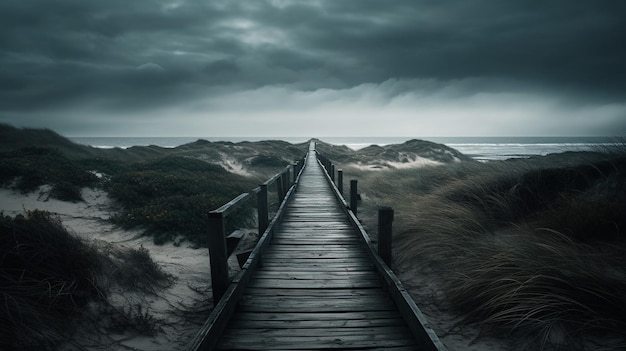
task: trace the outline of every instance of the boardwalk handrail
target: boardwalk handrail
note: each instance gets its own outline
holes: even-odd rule
[[[328,159],[316,151],[317,158],[324,171],[327,180],[331,186],[333,192],[342,205],[343,209],[348,216],[350,222],[357,232],[359,237],[366,247],[366,251],[374,263],[378,272],[384,280],[391,297],[407,323],[411,332],[420,344],[421,349],[432,351],[444,351],[446,349],[409,293],[390,267],[373,248],[368,234],[357,217],[355,213],[347,203],[334,181],[334,176],[331,176],[329,170],[334,174],[335,165]]]
[[[227,203],[223,205],[219,208],[209,212],[212,213],[219,213],[223,216],[226,216],[238,208],[242,205],[247,201],[250,194],[248,193],[243,193],[238,196]]]
[[[239,272],[228,285],[226,289],[202,327],[193,339],[189,351],[209,350],[213,349],[217,342],[218,338],[224,330],[227,322],[230,318],[243,292],[259,264],[263,250],[269,245],[275,229],[280,221],[285,211],[286,204],[293,194],[295,188],[298,183],[306,163],[306,159],[309,157],[308,152],[294,167],[294,179],[291,187],[286,190],[281,203],[276,214],[263,232],[259,240]],[[252,191],[256,191],[265,188],[280,179],[285,179],[279,175],[285,170],[270,179]]]
[[[210,254],[211,278],[213,300],[216,305],[226,291],[229,284],[228,261],[229,254],[227,249],[226,232],[225,225],[226,217],[245,204],[250,198],[250,193],[243,193],[216,209],[208,212],[208,243]],[[286,194],[289,187],[295,183],[296,178],[302,167],[305,157],[297,162],[286,167],[268,180],[251,191],[257,194],[257,207],[258,229],[260,236],[265,231],[269,224],[268,197],[267,188],[275,183],[277,184],[277,193],[279,202],[283,202]],[[290,174],[293,168],[293,178]]]

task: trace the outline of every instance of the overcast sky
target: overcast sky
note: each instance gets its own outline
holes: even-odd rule
[[[446,136],[626,136],[626,0],[539,0],[517,1],[489,0],[236,0],[1,0],[0,5],[0,122],[22,127],[49,128],[68,136]]]

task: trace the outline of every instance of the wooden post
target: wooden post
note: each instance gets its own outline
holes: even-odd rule
[[[295,184],[295,182],[297,178],[299,172],[298,171],[299,166],[299,162],[295,162],[294,164],[293,162],[293,179],[292,184]]]
[[[275,182],[276,183],[278,198],[279,202],[282,203],[286,193],[286,189],[284,189],[283,174],[282,176],[282,172],[278,177]]]
[[[351,180],[350,183],[350,208],[356,217],[357,212],[358,186],[358,181],[356,180]]]
[[[340,168],[337,172],[338,179],[337,182],[337,186],[340,193],[341,194],[343,195],[343,170],[341,169]]]
[[[390,207],[380,207],[378,210],[378,252],[381,257],[386,264],[391,267],[392,257],[392,225],[394,214],[394,210]]]
[[[282,174],[281,179],[283,183],[283,199],[280,201],[282,202],[288,191],[289,187],[289,170],[287,169],[285,170],[284,170]]]
[[[335,165],[333,164],[331,164],[330,171],[330,176],[332,181],[334,182],[335,180]]]
[[[213,299],[214,307],[219,301],[227,289],[229,283],[228,278],[227,248],[226,244],[224,218],[221,212],[210,212],[208,215],[208,244],[210,253],[211,279]]]
[[[268,199],[267,184],[260,184],[260,189],[257,195],[257,205],[258,225],[258,229],[259,235],[263,234],[267,228],[269,224],[268,213]]]

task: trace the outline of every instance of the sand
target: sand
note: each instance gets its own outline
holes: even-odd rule
[[[207,248],[194,248],[191,243],[184,242],[178,247],[170,243],[161,246],[155,245],[150,237],[141,236],[141,232],[124,230],[107,222],[114,210],[114,204],[104,191],[84,188],[82,192],[85,201],[74,203],[60,201],[48,197],[49,187],[43,186],[35,193],[25,194],[10,189],[0,188],[0,210],[6,215],[14,216],[27,210],[44,210],[58,215],[68,230],[89,241],[104,242],[117,246],[138,247],[142,246],[147,249],[154,260],[167,272],[176,278],[171,286],[159,292],[157,296],[119,291],[112,292],[111,300],[118,306],[126,306],[139,304],[154,317],[160,320],[159,329],[155,336],[144,336],[131,333],[116,335],[99,336],[78,332],[76,342],[89,350],[186,350],[190,341],[195,335],[208,315],[211,300],[209,254]],[[201,309],[197,315],[189,314],[183,311]],[[236,267],[236,262],[231,262],[232,266]]]
[[[359,162],[355,163],[348,163],[343,166],[346,168],[353,168],[358,169],[364,171],[377,171],[391,169],[407,169],[418,168],[426,166],[432,166],[443,165],[443,163],[428,158],[418,157],[420,156],[415,156],[409,159],[405,159],[404,161],[390,161],[380,160],[376,162],[371,162],[363,163]]]

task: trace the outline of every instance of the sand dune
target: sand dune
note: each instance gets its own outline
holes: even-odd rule
[[[194,248],[189,244],[184,242],[177,247],[171,243],[159,246],[154,244],[152,237],[140,236],[140,231],[127,231],[110,224],[107,220],[114,209],[114,204],[104,191],[84,188],[83,195],[85,202],[73,203],[64,202],[48,197],[49,187],[41,187],[36,193],[24,194],[10,189],[0,188],[0,209],[4,214],[13,216],[34,209],[44,210],[58,215],[67,229],[81,237],[98,243],[138,248],[142,246],[147,249],[154,260],[168,273],[176,277],[174,283],[154,296],[123,291],[113,291],[110,300],[119,307],[141,305],[155,318],[160,320],[158,333],[154,336],[145,336],[129,333],[117,335],[94,335],[78,332],[77,342],[92,350],[185,350],[190,340],[198,330],[206,316],[200,315],[195,318],[185,312],[201,306],[207,311],[211,294],[209,256],[207,248]],[[236,263],[232,261],[233,269],[237,268]]]

